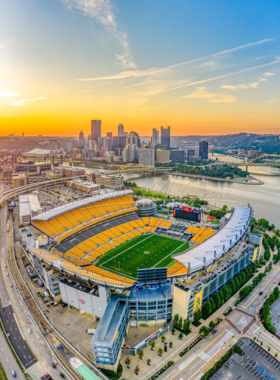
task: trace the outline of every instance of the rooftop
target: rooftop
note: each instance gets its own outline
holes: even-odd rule
[[[185,252],[173,257],[178,261],[188,268],[189,273],[202,269],[210,265],[214,261],[222,256],[232,248],[233,248],[240,238],[244,233],[249,225],[251,219],[252,213],[250,206],[245,207],[234,207],[229,219],[224,226],[214,235],[204,241],[200,244]]]
[[[75,209],[95,203],[112,198],[116,198],[117,197],[132,194],[134,193],[130,190],[125,190],[121,191],[109,191],[96,196],[88,197],[83,198],[76,201],[56,208],[48,211],[39,215],[34,218],[33,217],[33,221],[39,220],[42,221],[47,221],[58,216]]]
[[[93,342],[105,343],[109,345],[113,345],[113,342],[118,331],[119,326],[123,322],[121,317],[127,305],[126,306],[127,301],[125,297],[121,297],[113,295],[110,300],[103,316],[99,323],[92,341]]]

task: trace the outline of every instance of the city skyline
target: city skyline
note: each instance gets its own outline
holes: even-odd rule
[[[102,119],[104,136],[109,131],[116,135],[119,123],[123,123],[127,131],[141,131],[141,135],[150,136],[153,128],[159,129],[163,125],[172,127],[172,135],[210,135],[241,132],[258,133],[279,133],[280,116],[278,111],[280,99],[279,92],[280,43],[279,6],[276,1],[259,1],[257,7],[254,1],[228,3],[222,7],[217,0],[210,4],[205,0],[195,4],[188,1],[178,0],[171,6],[170,2],[156,0],[152,3],[118,2],[111,0],[51,0],[47,3],[30,0],[23,2],[17,0],[12,4],[6,3],[0,15],[0,135],[16,133],[68,136],[76,135],[78,130],[87,131],[89,120]]]

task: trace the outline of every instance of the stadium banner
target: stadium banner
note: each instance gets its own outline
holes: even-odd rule
[[[182,206],[182,211],[191,212],[192,212],[192,207],[188,207]]]
[[[203,290],[200,291],[200,292],[195,295],[194,305],[193,312],[194,313],[196,313],[201,308],[202,304]]]
[[[258,246],[257,248],[254,249],[252,261],[253,263],[257,258],[259,250]]]

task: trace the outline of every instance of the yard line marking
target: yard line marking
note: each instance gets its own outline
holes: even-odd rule
[[[174,252],[177,250],[187,242],[183,242],[182,244],[175,249],[168,255],[163,258],[153,266],[153,268],[157,266],[160,262],[167,258],[167,256],[170,256],[171,259],[171,256],[173,253]]]
[[[104,264],[105,266],[105,264],[113,259],[114,259],[128,250],[135,247],[136,246],[141,243],[142,243],[152,237],[154,235],[150,235],[145,239],[141,240],[137,243],[136,244],[131,246],[125,250],[120,252],[120,253],[113,257],[109,259],[100,265],[100,267],[103,267]]]

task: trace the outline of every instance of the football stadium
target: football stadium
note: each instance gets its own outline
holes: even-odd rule
[[[90,315],[99,322],[92,340],[92,347],[96,365],[101,368],[116,370],[125,345],[125,338],[130,326],[155,326],[155,330],[169,325],[175,315],[179,314],[183,319],[187,318],[192,319],[194,314],[211,295],[218,291],[251,262],[259,258],[261,241],[250,233],[250,225],[253,213],[250,205],[232,208],[231,212],[224,217],[217,229],[212,228],[197,217],[198,222],[180,223],[179,219],[172,218],[168,220],[156,215],[141,217],[130,189],[120,191],[105,191],[98,195],[84,198],[37,215],[32,218],[32,224],[37,233],[33,236],[23,228],[21,232],[21,240],[24,251],[48,290],[57,301],[61,300],[70,306]],[[48,237],[48,243],[42,246],[36,236]],[[132,348],[131,352],[135,354],[138,348]]]

